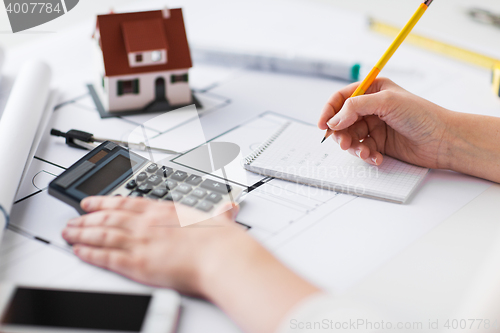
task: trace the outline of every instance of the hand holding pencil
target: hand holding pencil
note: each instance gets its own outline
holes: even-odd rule
[[[382,57],[375,66],[352,94],[351,98],[365,94],[368,89],[372,84],[390,59],[413,29],[425,12],[433,0],[427,0],[421,4],[417,10],[396,38]],[[324,138],[322,142],[324,142],[327,138],[333,134],[333,130],[329,128],[326,133]]]

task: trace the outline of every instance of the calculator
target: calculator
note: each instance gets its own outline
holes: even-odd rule
[[[81,214],[85,214],[80,205],[81,200],[89,196],[100,196],[104,195],[130,197],[142,197],[152,200],[174,202],[197,210],[204,214],[214,215],[218,207],[227,203],[237,203],[244,192],[245,188],[236,184],[229,184],[229,181],[207,174],[196,172],[175,164],[165,165],[154,163],[110,141],[106,141],[87,154],[50,183],[48,191],[50,195],[72,206]]]

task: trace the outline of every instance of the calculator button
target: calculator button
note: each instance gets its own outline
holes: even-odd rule
[[[155,197],[160,198],[164,197],[168,192],[168,190],[166,188],[160,187],[153,190],[150,195]]]
[[[195,186],[199,184],[203,181],[202,177],[196,175],[192,175],[188,177],[185,182],[187,183]]]
[[[176,202],[181,200],[183,197],[183,195],[181,193],[177,192],[171,192],[167,194],[167,196],[163,199]]]
[[[147,172],[152,173],[156,172],[158,169],[158,165],[155,163],[153,163],[149,165],[146,169]]]
[[[199,198],[197,199],[202,199],[207,195],[207,191],[203,190],[204,189],[197,188],[190,194],[194,197]]]
[[[205,212],[208,212],[213,209],[214,205],[211,203],[207,201],[204,201],[200,203],[196,208]]]
[[[232,187],[226,184],[207,179],[199,186],[206,189],[214,191],[222,194],[226,194],[230,192]]]
[[[136,176],[137,181],[141,182],[147,179],[148,176],[147,173],[143,172],[140,172],[137,176],[137,178]]]
[[[171,180],[167,180],[165,183],[166,187],[170,190],[172,190],[179,184],[175,181]]]
[[[145,183],[138,186],[136,190],[145,194],[146,194],[152,191],[153,187],[151,184]]]
[[[161,177],[163,177],[165,178],[171,175],[174,171],[173,169],[165,166],[163,166],[158,170],[157,170],[156,174]]]
[[[178,191],[184,194],[189,194],[187,193],[191,192],[192,188],[190,185],[185,184],[181,184],[175,189]]]
[[[171,178],[172,179],[179,181],[184,181],[188,176],[189,175],[185,172],[181,171],[175,171]]]
[[[217,203],[221,201],[222,200],[222,196],[219,194],[216,193],[212,193],[207,196],[206,200],[210,201],[214,203]]]
[[[134,189],[137,185],[137,184],[136,180],[133,179],[131,180],[126,184],[126,188],[129,189]]]
[[[151,175],[146,181],[154,186],[158,185],[162,182],[162,178],[160,176],[156,175]]]
[[[194,198],[189,196],[190,197],[186,197],[181,203],[188,206],[192,207],[195,206],[198,202],[198,200]]]
[[[134,191],[130,193],[129,196],[130,197],[143,197],[143,193],[136,191]]]

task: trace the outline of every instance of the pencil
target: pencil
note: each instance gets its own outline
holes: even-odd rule
[[[378,75],[406,38],[410,33],[426,11],[427,9],[434,0],[427,0],[423,3],[422,3],[405,26],[403,28],[387,50],[374,67],[362,82],[351,96],[351,98],[354,97],[364,95],[368,89],[376,79]],[[332,135],[334,131],[330,129],[328,129],[322,141],[322,143],[330,136]]]

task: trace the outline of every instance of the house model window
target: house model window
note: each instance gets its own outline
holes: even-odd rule
[[[188,74],[183,74],[181,75],[172,75],[171,78],[171,83],[184,82],[188,82]]]
[[[125,80],[121,81],[121,80],[117,81],[117,85],[118,85],[117,89],[118,95],[119,96],[130,94],[139,94],[139,81],[140,80],[137,79],[133,80]]]
[[[143,55],[141,54],[136,54],[135,59],[136,63],[142,63],[143,61]]]
[[[151,60],[154,62],[158,62],[162,60],[162,52],[160,51],[153,51],[151,54]]]

